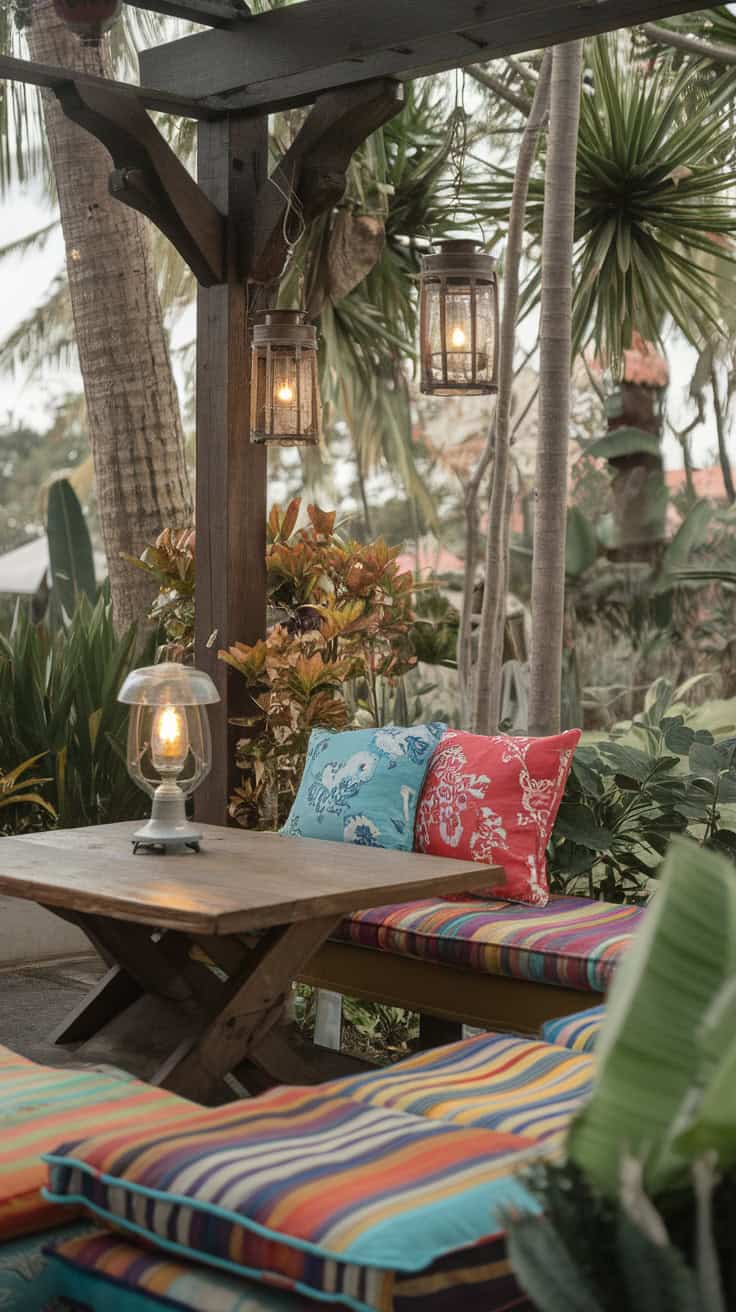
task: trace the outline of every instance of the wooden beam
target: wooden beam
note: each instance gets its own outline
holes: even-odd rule
[[[192,270],[199,283],[206,286],[221,283],[225,277],[225,218],[200,188],[163,137],[140,102],[127,92],[104,86],[88,86],[76,81],[66,81],[54,90],[66,116],[88,131],[108,149],[116,166],[110,180],[110,190],[114,196],[149,217],[174,245]]]
[[[215,28],[230,28],[239,22],[250,17],[250,10],[243,0],[186,0],[125,0],[129,6],[172,17],[179,18]]]
[[[196,503],[198,590],[196,612],[196,664],[211,674],[223,700],[209,710],[213,741],[213,770],[195,794],[196,817],[214,824],[227,824],[227,801],[239,777],[235,767],[235,743],[243,732],[229,725],[230,716],[248,713],[245,680],[217,658],[217,650],[239,640],[251,643],[265,635],[266,449],[249,441],[250,310],[245,274],[252,261],[253,221],[256,197],[266,178],[268,150],[267,118],[232,115],[218,122],[200,124],[198,138],[198,178],[209,199],[228,217],[227,280],[222,286],[199,289],[197,332],[197,454]]]
[[[73,80],[80,87],[93,89],[116,90],[146,108],[189,118],[206,120],[220,116],[222,111],[188,97],[112,80],[59,67],[47,65],[0,54],[0,81],[11,80],[56,91]]]
[[[391,76],[405,79],[553,44],[698,9],[698,0],[420,0],[397,4],[395,0],[306,0],[258,15],[228,32],[210,31],[140,52],[141,80],[164,90],[188,93],[213,107],[270,111],[308,102],[324,91],[371,78]]]
[[[289,149],[259,193],[256,210],[254,262],[249,275],[254,282],[268,284],[278,279],[283,272],[289,241],[297,237],[300,222],[308,223],[338,202],[345,192],[346,172],[353,154],[369,135],[401,110],[404,102],[402,85],[392,79],[376,79],[320,96]]]

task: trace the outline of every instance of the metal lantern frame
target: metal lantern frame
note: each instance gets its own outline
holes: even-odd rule
[[[317,365],[318,340],[315,326],[307,321],[306,311],[301,310],[274,309],[263,312],[261,321],[253,326],[251,361],[251,412],[250,437],[252,442],[279,445],[317,445],[320,439],[321,419],[321,406]],[[296,424],[290,427],[279,422],[283,417],[276,402],[275,393],[278,371],[285,359],[290,363],[295,390],[294,405],[288,409],[296,414]],[[309,422],[302,423],[306,413]],[[303,395],[306,387],[309,395]]]
[[[499,313],[498,281],[495,258],[480,250],[478,241],[463,238],[444,240],[438,243],[439,250],[423,257],[420,279],[419,309],[420,327],[420,389],[423,394],[445,396],[495,394],[498,390]],[[448,343],[448,324],[447,307],[448,297],[456,295],[460,289],[467,289],[470,342],[467,353],[470,359],[470,378],[465,382],[450,377],[450,366],[453,349]],[[492,361],[489,369],[479,366],[478,317],[479,291],[485,295],[489,288],[493,299],[492,314],[493,332]],[[438,288],[440,322],[439,333],[439,352],[433,351],[429,318],[430,288]],[[441,367],[437,371],[434,361],[439,353]]]

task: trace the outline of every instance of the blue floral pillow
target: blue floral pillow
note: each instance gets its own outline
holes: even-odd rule
[[[394,726],[337,733],[322,729],[314,729],[310,737],[303,777],[288,819],[281,832],[290,836],[317,838],[409,851],[413,848],[415,813],[431,757],[446,728],[442,722],[404,727]]]

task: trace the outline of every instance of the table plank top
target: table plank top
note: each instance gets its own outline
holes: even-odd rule
[[[100,915],[197,934],[235,934],[319,917],[340,916],[366,908],[487,887],[503,881],[503,870],[482,863],[333,842],[204,825],[201,853],[171,854],[132,853],[131,839],[138,822],[127,822],[80,829],[59,830],[0,840],[0,893],[75,912]]]

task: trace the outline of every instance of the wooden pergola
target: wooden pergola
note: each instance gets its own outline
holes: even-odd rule
[[[197,795],[198,816],[209,823],[224,824],[235,771],[232,715],[243,715],[244,683],[216,658],[217,648],[239,640],[252,643],[264,635],[266,619],[265,537],[266,517],[266,450],[249,441],[249,367],[251,323],[284,269],[295,210],[308,222],[332,207],[342,196],[349,159],[364,139],[401,109],[403,80],[697,10],[703,5],[694,0],[309,0],[254,16],[241,0],[127,0],[134,7],[194,21],[209,29],[142,52],[139,85],[125,84],[0,55],[0,76],[53,90],[66,115],[102,141],[112,156],[111,191],[120,201],[144,213],[175,245],[198,281],[196,497],[197,561],[196,660],[216,681],[223,700],[212,709],[213,770]],[[194,182],[146,111],[159,110],[197,120],[198,179]],[[313,107],[270,183],[267,175],[269,113],[310,103]]]

